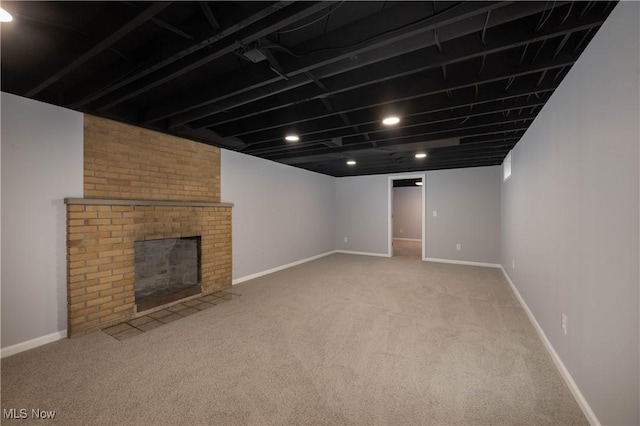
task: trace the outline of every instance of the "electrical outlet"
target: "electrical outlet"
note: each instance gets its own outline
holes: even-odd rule
[[[401,235],[403,233],[403,229],[400,229],[399,233],[400,231]]]
[[[512,269],[515,269],[515,261],[516,260],[512,259]]]
[[[344,237],[344,243],[348,243],[348,238],[346,237]]]
[[[566,314],[562,313],[561,318],[561,324],[564,334],[568,334],[567,322],[567,318]]]
[[[456,244],[456,250],[460,251],[461,249],[461,244],[457,243],[459,244]]]
[[[437,217],[437,211],[433,211],[432,215],[433,213],[433,217]]]

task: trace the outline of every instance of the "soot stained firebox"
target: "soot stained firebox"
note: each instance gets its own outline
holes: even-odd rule
[[[196,294],[201,293],[200,258],[200,237],[186,237],[139,241],[135,242],[135,298],[137,310],[139,312]]]

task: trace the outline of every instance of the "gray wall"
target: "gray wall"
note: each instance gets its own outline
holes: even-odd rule
[[[393,189],[393,237],[407,239],[422,239],[422,188],[417,186],[412,187],[398,187]]]
[[[235,280],[308,258],[334,251],[335,219],[335,191],[334,178],[227,150],[221,150],[221,201],[235,203],[232,214],[233,256],[233,276]]]
[[[336,197],[336,218],[335,249],[340,250],[386,255],[388,250],[388,177],[384,175],[374,175],[372,176],[344,177],[335,179]],[[344,238],[348,238],[348,242],[344,242]]]
[[[67,310],[66,291],[66,211],[63,201],[64,197],[83,197],[83,119],[80,113],[8,94],[2,92],[1,97],[1,145],[2,257],[1,279],[2,307],[2,348],[65,330]]]
[[[639,6],[638,2],[621,2],[614,10],[513,152],[511,178],[502,185],[502,264],[589,404],[602,424],[640,424],[639,323],[639,115]],[[561,331],[561,313],[568,316],[568,335]]]
[[[499,166],[475,168],[431,171],[426,172],[426,242],[426,257],[447,260],[496,264],[500,263],[500,194],[501,170]],[[388,204],[389,176],[403,175],[375,175],[368,176],[336,178],[336,249],[385,255],[388,255]],[[438,217],[432,217],[432,210],[438,211]],[[462,250],[456,250],[456,243],[462,244]],[[344,237],[348,237],[348,242],[344,243]]]
[[[497,166],[489,167],[443,170],[427,172],[426,185],[426,223],[427,236],[426,257],[431,258],[496,264],[500,264],[500,194],[501,168]],[[457,251],[456,244],[461,244],[461,249]],[[437,211],[437,216],[433,216],[433,211]]]

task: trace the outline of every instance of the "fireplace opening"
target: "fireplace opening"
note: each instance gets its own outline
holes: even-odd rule
[[[197,294],[201,293],[200,258],[200,237],[187,237],[185,238],[175,238],[139,241],[135,242],[135,296],[136,310],[140,312]]]

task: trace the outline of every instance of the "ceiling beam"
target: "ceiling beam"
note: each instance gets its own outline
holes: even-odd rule
[[[517,121],[511,120],[497,121],[491,124],[463,126],[453,129],[440,129],[412,135],[400,138],[389,138],[377,141],[377,145],[381,148],[400,143],[411,143],[426,142],[432,140],[496,134],[502,134],[507,132],[527,130],[531,120],[522,121],[522,120]],[[349,152],[371,148],[371,142],[363,141],[337,147],[323,147],[313,146],[306,149],[297,149],[293,148],[277,154],[265,155],[262,157],[277,161],[281,159],[304,155],[320,155],[330,153]],[[399,139],[405,139],[400,142]]]
[[[520,139],[525,132],[519,131],[517,132],[510,132],[507,136],[507,134],[501,136],[499,135],[492,135],[474,136],[462,138],[460,140],[460,146],[472,146],[477,144],[506,142],[512,140],[516,141]],[[448,147],[438,148],[439,149],[445,149]]]
[[[480,152],[478,151],[455,155],[438,156],[430,155],[424,159],[417,159],[412,155],[400,158],[392,163],[383,155],[371,158],[355,156],[349,156],[357,161],[359,166],[364,167],[378,167],[385,164],[394,165],[414,165],[419,167],[431,164],[442,163],[461,162],[469,160],[477,160],[488,159],[498,157],[501,159],[509,152],[509,149],[503,148]],[[339,162],[338,159],[333,161]]]
[[[379,148],[401,144],[424,142],[434,140],[483,134],[488,127],[495,126],[516,125],[521,127],[534,119],[536,114],[532,112],[516,119],[510,119],[498,114],[486,118],[470,120],[463,126],[452,123],[443,123],[425,124],[414,128],[380,134],[367,140],[361,137],[343,138],[343,144],[338,152],[348,151],[354,149],[370,149],[372,141]],[[324,148],[322,140],[302,146],[281,144],[279,146],[268,149],[247,152],[250,154],[273,159],[281,155],[286,155],[292,152],[305,152],[317,150],[320,146]],[[462,134],[456,133],[452,136],[438,137],[446,132],[462,132]]]
[[[114,31],[108,36],[100,42],[95,45],[83,54],[55,73],[25,93],[26,97],[33,97],[94,57],[111,46],[123,37],[134,30],[160,12],[172,4],[170,2],[155,2],[135,17]]]
[[[544,105],[546,98],[528,98],[520,96],[514,96],[506,100],[502,99],[456,104],[441,101],[437,103],[426,102],[414,103],[410,113],[402,115],[401,125],[394,127],[395,129],[422,123],[461,119],[498,112],[516,113],[521,109]],[[313,130],[306,127],[298,127],[299,131],[294,132],[305,142],[336,137],[349,136],[349,129],[356,125],[364,132],[389,131],[389,128],[383,128],[380,121],[370,121],[371,117],[367,117],[365,121],[357,121],[348,126],[323,126],[321,122]],[[243,141],[253,148],[273,142],[281,141],[283,133],[281,129],[269,132],[263,132],[242,137]],[[464,96],[454,96],[458,99],[464,99]],[[470,99],[474,99],[472,95],[467,95]]]
[[[420,114],[416,114],[410,117],[404,117],[400,125],[393,128],[385,128],[378,122],[359,124],[356,131],[351,131],[352,126],[309,134],[309,133],[298,134],[304,144],[314,145],[328,139],[339,138],[346,138],[365,134],[371,135],[394,133],[405,130],[410,131],[414,128],[427,124],[448,123],[452,126],[461,120],[465,120],[492,115],[499,113],[508,114],[514,113],[514,116],[520,110],[529,110],[533,107],[544,105],[546,99],[530,99],[522,98],[506,103],[497,102],[487,103],[471,109],[467,107],[440,111]],[[244,151],[258,154],[269,151],[274,146],[281,146],[282,136],[269,140],[249,141],[243,137],[243,141],[249,145]]]
[[[193,129],[186,127],[182,127],[174,130],[172,134],[182,137],[206,143],[207,144],[234,150],[239,150],[245,147],[245,144],[239,139],[232,137],[222,137],[212,130],[206,129]]]
[[[210,8],[207,2],[201,1],[200,0],[199,4],[207,20],[213,29],[216,30],[220,28],[220,26],[218,22]]]
[[[509,91],[505,93],[503,85],[498,86],[498,82],[481,85],[476,93],[475,87],[462,88],[453,92],[451,97],[447,97],[442,93],[427,94],[423,97],[394,103],[394,109],[403,112],[403,117],[409,117],[418,114],[441,111],[453,108],[468,107],[501,100],[507,100],[536,93],[544,93],[556,90],[558,82],[546,81],[540,86],[536,86],[537,80],[523,77],[514,82]],[[334,116],[332,112],[324,115],[315,115],[292,121],[285,115],[265,114],[271,121],[255,120],[248,123],[244,122],[232,123],[217,128],[221,134],[243,137],[247,134],[251,138],[261,139],[276,138],[268,135],[281,134],[291,128],[302,134],[334,129],[336,127],[328,124]],[[353,122],[360,124],[366,124],[371,123],[370,116],[376,112],[366,108],[350,112]]]
[[[409,76],[397,79],[392,84],[386,83],[379,83],[347,92],[338,94],[332,97],[332,104],[336,109],[335,113],[343,113],[366,108],[388,105],[407,100],[414,99],[436,93],[440,93],[511,78],[519,77],[573,64],[577,59],[579,55],[573,52],[563,52],[554,59],[543,58],[532,64],[518,66],[517,61],[513,62],[511,56],[508,51],[497,54],[502,58],[495,60],[488,60],[481,74],[467,72],[470,65],[457,63],[456,67],[450,66],[447,81],[443,79],[442,73],[437,69],[430,69],[418,76]],[[235,112],[199,120],[188,125],[194,128],[213,127],[239,120],[243,120],[277,110],[277,115],[293,117],[300,117],[305,113],[299,104],[283,106],[269,104],[238,108]],[[318,117],[315,113],[306,118]]]
[[[419,148],[401,152],[387,151],[386,152],[382,149],[374,150],[364,150],[361,152],[339,154],[331,157],[318,158],[317,156],[304,156],[289,158],[281,160],[282,163],[302,167],[306,165],[322,163],[330,165],[332,163],[342,162],[346,159],[353,158],[360,160],[369,164],[386,164],[390,163],[390,157],[395,162],[399,160],[404,161],[410,161],[422,164],[427,161],[440,161],[452,158],[460,158],[504,151],[508,152],[519,140],[519,138],[507,139],[497,142],[462,145],[458,145],[444,148],[420,149]],[[415,153],[419,151],[428,153],[427,160],[415,159]]]
[[[410,172],[460,168],[479,167],[494,166],[502,164],[502,159],[499,157],[494,157],[480,161],[474,160],[450,162],[435,164],[432,163],[419,165],[391,165],[382,171],[379,167],[367,167],[360,164],[354,167],[349,167],[345,165],[339,168],[331,169],[315,169],[308,167],[301,167],[303,168],[321,173],[328,174],[335,177],[360,176],[368,175]]]
[[[449,155],[457,153],[461,153],[469,151],[483,152],[484,151],[494,149],[510,149],[521,139],[521,133],[516,137],[507,138],[505,137],[498,137],[494,135],[483,136],[487,138],[493,137],[493,140],[489,140],[485,142],[468,143],[447,147],[440,147],[427,150],[430,156],[439,153],[448,153]]]
[[[153,17],[149,20],[156,25],[181,37],[191,41],[195,38],[189,34],[170,24],[165,21],[158,18]],[[132,2],[128,1],[124,1],[123,4],[135,9],[139,7],[138,5]]]
[[[124,87],[102,101],[96,107],[97,111],[102,111],[126,101],[138,95],[183,75],[248,44],[330,6],[336,2],[330,1],[308,2],[296,2],[292,4],[288,1],[279,3],[270,7],[276,11],[251,25],[243,22],[237,24],[240,28],[235,34],[233,38],[227,37],[212,45],[212,50],[201,49],[183,61],[175,62],[150,75],[145,82]]]
[[[525,45],[532,42],[570,34],[601,25],[603,21],[601,16],[593,15],[578,21],[577,11],[574,17],[559,26],[560,17],[542,30],[532,35],[527,26],[518,21],[494,27],[486,44],[474,33],[454,39],[438,46],[431,45],[432,33],[428,33],[429,39],[422,44],[422,49],[400,55],[397,49],[388,50],[388,46],[369,53],[379,55],[376,59],[385,59],[362,68],[354,69],[352,62],[337,63],[318,68],[314,75],[318,78],[322,78],[327,89],[323,91],[307,84],[310,80],[304,75],[285,81],[281,81],[230,97],[216,101],[209,99],[207,105],[176,115],[170,119],[169,127],[180,125],[241,106],[266,98],[270,99],[260,103],[260,107],[266,110],[273,106],[282,104],[284,98],[291,104],[342,92],[363,86],[421,72],[425,70],[472,58],[479,57]],[[460,33],[467,32],[466,26],[471,25],[470,21],[456,25]],[[293,74],[285,69],[285,74],[289,77]]]
[[[382,174],[399,173],[411,171],[418,171],[435,170],[445,168],[459,168],[475,166],[485,166],[500,165],[508,152],[503,152],[492,155],[457,160],[433,162],[425,161],[420,163],[412,162],[402,162],[391,164],[370,163],[357,160],[357,166],[349,166],[344,163],[346,159],[335,161],[328,165],[327,164],[307,163],[293,166],[301,168],[331,175],[336,177],[347,176],[358,176],[370,174]]]
[[[187,33],[174,26],[169,24],[162,20],[155,18],[151,18],[151,22],[152,22],[158,26],[179,36],[188,40],[193,41],[194,37]]]
[[[122,78],[93,94],[85,97],[76,102],[71,106],[74,108],[79,108],[105,96],[113,92],[169,65],[183,58],[235,34],[247,26],[257,22],[291,4],[293,1],[281,1],[267,7],[252,15],[220,31],[216,31],[215,33],[185,47],[183,45],[175,50],[170,49],[168,53],[163,53],[158,57],[154,57],[134,67],[137,71],[132,73],[127,73],[126,77]]]
[[[345,159],[352,158],[356,160],[359,167],[362,168],[386,166],[398,166],[402,167],[407,166],[423,167],[426,165],[460,162],[472,160],[485,160],[497,158],[502,159],[510,150],[503,148],[482,152],[471,152],[466,154],[445,156],[435,157],[430,155],[425,159],[417,159],[412,155],[390,161],[389,156],[382,154],[370,157],[347,156],[343,159],[333,160],[323,163],[330,167],[333,165],[340,166],[344,166]],[[301,163],[295,165],[300,166],[304,164],[314,164],[313,163]]]
[[[294,79],[287,86],[267,70],[247,67],[213,83],[201,85],[187,93],[173,98],[151,108],[143,114],[143,122],[147,123],[163,119],[234,96],[277,82],[281,90],[295,87],[294,84],[306,84],[303,78]],[[402,39],[372,50],[353,55],[321,67],[314,73],[324,78],[374,63],[378,61],[418,50],[435,43],[433,30]],[[541,12],[544,8],[544,4],[539,2],[519,2],[512,5],[502,3],[500,8],[493,10],[489,28]],[[466,20],[463,24],[459,23],[438,28],[441,40],[449,40],[482,30],[485,17],[480,14]],[[389,16],[395,9],[385,9],[374,22],[400,22],[401,17]],[[291,60],[283,64],[289,73],[295,73],[295,67]],[[238,88],[231,83],[239,79],[245,83],[242,87]],[[558,7],[569,2],[558,2]],[[311,50],[313,46],[308,46],[303,50]],[[380,25],[368,25],[377,29]],[[347,31],[353,33],[350,26]],[[340,41],[342,36],[336,38]],[[323,38],[323,43],[328,42]]]

